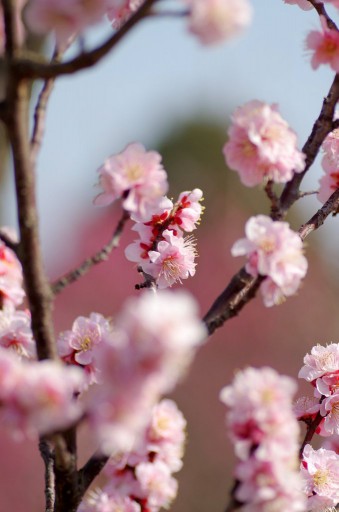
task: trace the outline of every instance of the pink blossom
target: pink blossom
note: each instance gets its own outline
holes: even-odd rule
[[[326,398],[322,401],[320,410],[321,414],[325,417],[322,427],[322,433],[331,434],[329,435],[335,434],[339,435],[339,387],[336,392],[332,395]]]
[[[312,4],[307,0],[284,0],[285,4],[298,5],[301,9],[305,10],[309,10],[313,8]]]
[[[112,450],[130,450],[135,440],[135,436],[140,433],[149,419],[153,406],[158,402],[161,395],[170,391],[180,378],[191,361],[196,349],[205,336],[205,329],[198,316],[195,302],[186,294],[163,292],[157,294],[148,292],[137,299],[129,300],[114,324],[115,329],[104,342],[98,365],[102,373],[102,386],[92,390],[89,406],[90,410],[89,414],[93,431],[105,452],[112,452]]]
[[[246,266],[246,271],[253,276],[261,275],[270,278],[262,283],[261,288],[265,305],[269,306],[280,303],[283,297],[293,295],[300,285],[301,279],[305,276],[307,268],[307,261],[303,254],[302,242],[298,234],[290,229],[288,223],[275,221],[264,215],[249,218],[245,227],[246,238],[236,241],[231,250],[233,256],[247,255],[248,259]]]
[[[78,317],[74,322],[71,331],[66,331],[60,334],[57,340],[58,351],[61,358],[68,364],[77,364],[83,367],[89,377],[89,385],[98,381],[98,370],[96,365],[95,356],[97,350],[97,346],[101,343],[104,337],[108,335],[110,328],[109,322],[101,315],[97,313],[91,313],[90,318]]]
[[[293,406],[293,410],[295,415],[298,420],[305,420],[314,419],[316,415],[320,409],[319,399],[312,397],[303,396],[297,399]]]
[[[22,267],[18,259],[12,250],[7,247],[4,243],[0,241],[0,304],[13,306],[17,306],[21,304],[25,295],[22,285],[23,285]]]
[[[304,487],[305,493],[308,497],[308,510],[318,510],[324,511],[336,506],[339,501],[339,456],[333,452],[322,448],[315,450],[309,444],[304,447],[302,462],[301,471],[304,482]]]
[[[200,224],[199,223],[203,210],[203,208],[200,203],[203,199],[203,192],[199,189],[195,189],[192,191],[187,191],[180,194],[175,206],[174,213],[172,214],[173,218],[171,225],[177,225],[181,229],[186,232],[191,232],[196,228],[196,224]]]
[[[66,44],[70,38],[90,25],[96,23],[102,19],[109,5],[109,0],[31,0],[26,11],[26,20],[27,24],[32,31],[42,35],[51,32],[55,33],[56,40],[58,45]]]
[[[147,221],[152,208],[156,207],[160,198],[167,192],[168,186],[166,173],[161,164],[161,155],[154,151],[147,152],[141,144],[137,143],[131,143],[122,152],[107,159],[104,165],[98,170],[100,179],[100,184],[104,191],[95,198],[94,203],[103,206],[107,205],[119,198],[123,198],[123,206],[125,210],[131,213],[134,220]]]
[[[113,28],[118,29],[123,25],[136,10],[140,7],[144,0],[111,0],[110,5],[107,11],[107,15],[112,24]]]
[[[317,69],[322,64],[329,64],[332,69],[337,73],[339,70],[339,35],[338,31],[327,27],[326,21],[322,18],[322,31],[311,31],[306,38],[306,48],[312,51],[311,65],[313,69]]]
[[[242,510],[260,512],[266,510],[281,510],[304,511],[304,501],[301,489],[301,482],[297,472],[297,463],[299,427],[292,410],[292,397],[296,389],[296,383],[288,377],[278,375],[272,368],[249,368],[236,374],[233,384],[222,389],[220,395],[221,400],[228,406],[227,422],[230,430],[231,439],[234,444],[236,453],[242,461],[236,466],[235,473],[238,483],[235,496],[242,506]]]
[[[252,19],[252,10],[251,6],[247,0],[210,0],[184,0],[190,10],[188,25],[190,32],[197,36],[200,41],[204,44],[213,44],[233,38],[243,32],[249,25]]]
[[[77,512],[141,512],[141,508],[139,504],[127,497],[111,496],[105,492],[98,490],[98,491],[89,493],[88,497],[82,502]]]
[[[229,141],[225,144],[223,151],[227,164],[238,172],[242,183],[247,186],[254,186],[261,183],[266,179],[279,183],[284,183],[290,180],[294,173],[303,171],[305,156],[296,148],[297,140],[296,135],[289,127],[287,123],[279,114],[277,104],[270,105],[254,100],[241,107],[238,107],[232,117],[232,124],[229,130]]]
[[[172,285],[177,282],[181,282],[182,279],[186,279],[190,276],[194,276],[196,264],[194,261],[197,253],[196,252],[194,240],[190,237],[183,238],[175,236],[171,230],[164,230],[163,235],[164,240],[159,241],[156,250],[148,251],[149,262],[146,261],[143,265],[143,271],[155,278],[157,286],[161,289]]]
[[[323,143],[322,147],[324,151],[324,156],[322,160],[322,166],[325,172],[325,173],[321,178],[319,182],[320,188],[317,197],[321,203],[325,203],[332,194],[339,186],[339,129],[336,129],[328,135]]]
[[[312,382],[320,377],[327,374],[331,374],[339,371],[339,343],[332,343],[326,347],[319,345],[313,347],[310,354],[306,354],[304,358],[304,365],[299,372],[298,377],[307,380],[308,382]]]
[[[31,358],[35,358],[36,354],[35,344],[31,329],[31,317],[29,311],[17,311],[12,307],[8,307],[3,310],[0,310],[0,345],[13,350],[20,356]]]
[[[334,435],[327,437],[325,441],[323,443],[322,447],[328,450],[334,451],[339,457],[339,435],[335,434]]]
[[[167,509],[176,496],[178,485],[176,480],[171,475],[170,470],[166,464],[160,461],[157,461],[153,463],[146,462],[138,464],[135,470],[137,480],[139,482],[142,494],[146,497],[150,510],[157,511],[163,507]]]

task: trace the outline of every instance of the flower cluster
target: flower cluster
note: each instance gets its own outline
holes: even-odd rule
[[[124,512],[139,512],[143,511],[158,512],[162,507],[167,508],[175,497],[177,492],[177,482],[171,475],[181,469],[184,446],[186,421],[174,402],[170,400],[163,400],[153,407],[150,420],[136,447],[128,453],[121,453],[111,458],[105,470],[109,482],[102,490],[91,493],[81,506],[78,512],[103,512],[107,510],[120,510]]]
[[[335,72],[339,71],[339,31],[328,27],[325,19],[321,18],[322,31],[313,30],[309,33],[306,39],[306,48],[312,52],[311,64],[313,69],[317,69],[322,64],[328,64]]]
[[[13,251],[6,246],[1,240],[0,243],[0,307],[8,305],[17,307],[22,304],[25,294],[23,288],[23,281],[22,268],[20,263]]]
[[[151,216],[147,222],[136,223],[132,229],[138,233],[139,239],[128,246],[124,252],[128,260],[138,263],[142,270],[153,278],[159,288],[165,288],[174,284],[195,274],[195,262],[196,252],[194,239],[190,235],[185,237],[184,232],[190,233],[194,230],[199,222],[202,212],[202,207],[200,203],[202,199],[202,192],[200,189],[182,192],[175,204],[167,198],[163,198],[156,212]]]
[[[230,39],[243,32],[244,29],[248,27],[252,19],[252,10],[251,6],[247,0],[183,0],[189,9],[188,28],[203,44],[214,44],[224,40]]]
[[[93,434],[99,443],[102,451],[110,454],[114,451],[129,451],[134,444],[135,439],[146,425],[152,408],[162,395],[171,391],[183,374],[206,334],[205,329],[198,316],[196,304],[191,297],[183,293],[160,292],[156,294],[148,291],[138,298],[129,300],[109,331],[103,337],[95,357],[95,362],[100,372],[100,384],[92,386],[83,398]]]
[[[331,195],[339,186],[339,129],[337,128],[327,136],[322,145],[324,151],[324,155],[322,161],[322,166],[325,172],[325,173],[321,178],[319,182],[320,186],[317,197],[324,204]]]
[[[81,371],[76,368],[66,368],[55,362],[49,361],[33,362],[18,358],[16,354],[0,347],[0,415],[2,424],[8,427],[9,431],[18,438],[27,437],[54,432],[60,429],[66,428],[72,423],[79,419],[82,413],[82,408],[79,402],[75,399],[75,395],[83,384],[83,376]]]
[[[301,468],[301,473],[304,483],[304,492],[308,498],[307,503],[307,510],[318,512],[319,511],[329,511],[334,510],[339,501],[339,456],[333,451],[322,448],[315,450],[309,444],[304,447]]]
[[[296,384],[291,378],[278,375],[272,368],[249,368],[236,374],[233,384],[222,389],[220,397],[229,409],[227,420],[231,438],[237,455],[240,459],[235,471],[238,484],[234,494],[235,499],[244,505],[243,511],[259,512],[265,510],[278,510],[301,511],[305,510],[305,500],[302,490],[302,482],[298,472],[298,445],[299,427],[292,411],[292,397],[296,390]]]
[[[267,276],[260,286],[265,305],[270,306],[281,303],[285,296],[293,295],[299,287],[302,279],[305,275],[307,270],[307,261],[303,254],[302,242],[298,234],[290,229],[288,223],[275,221],[264,215],[249,218],[245,227],[246,238],[238,240],[233,246],[231,251],[233,256],[247,255],[246,271],[253,276]]]
[[[337,452],[338,448],[339,424],[339,343],[331,343],[330,345],[324,346],[317,345],[312,348],[311,353],[306,355],[304,359],[304,365],[299,372],[299,376],[312,384],[314,391],[313,398],[303,397],[299,400],[305,402],[305,408],[299,408],[297,417],[308,424],[320,416],[321,420],[316,431],[319,434],[327,438],[326,447],[314,451],[310,445],[306,445],[303,452],[301,472],[304,480],[304,486],[305,492],[308,497],[308,510],[328,510],[337,505],[339,501],[339,456]]]
[[[35,343],[33,337],[31,329],[31,317],[29,311],[18,311],[11,306],[7,306],[2,310],[0,310],[0,346],[14,350],[20,357],[24,357],[34,359],[36,355]]]
[[[305,156],[296,148],[297,140],[296,135],[289,127],[287,123],[279,114],[277,104],[269,105],[261,101],[253,100],[241,107],[238,107],[232,117],[232,124],[229,130],[229,140],[225,145],[223,151],[227,164],[239,173],[241,181],[246,186],[254,186],[261,183],[265,180],[272,180],[277,183],[285,183],[291,179],[294,173],[303,171]]]

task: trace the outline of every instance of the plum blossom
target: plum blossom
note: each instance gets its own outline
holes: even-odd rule
[[[305,10],[309,10],[313,8],[312,4],[307,0],[284,0],[285,4],[298,5],[301,9]]]
[[[238,481],[238,485],[235,491],[235,498],[242,504],[242,510],[250,512],[259,512],[265,510],[276,510],[305,511],[305,502],[302,490],[302,483],[297,471],[297,461],[299,428],[292,409],[292,398],[296,390],[296,384],[290,377],[278,375],[272,368],[249,368],[237,373],[232,384],[222,389],[220,395],[220,400],[228,407],[227,420],[231,439],[234,444],[236,453],[240,460],[235,469],[235,475]]]
[[[144,222],[157,204],[161,197],[166,193],[168,188],[167,175],[161,164],[161,155],[154,151],[146,151],[144,147],[138,143],[130,143],[122,152],[107,159],[103,166],[98,170],[99,174],[100,184],[103,190],[94,200],[95,205],[105,206],[120,198],[123,198],[123,206],[125,210],[131,213],[133,219]]]
[[[115,509],[114,505],[124,512],[139,512],[144,511],[157,512],[163,507],[167,508],[176,496],[178,485],[172,474],[181,469],[185,438],[185,432],[186,422],[182,414],[172,400],[165,399],[154,405],[149,419],[131,451],[117,453],[109,459],[104,471],[107,478],[107,483],[104,488],[88,495],[79,509],[79,512],[110,512]]]
[[[238,240],[233,246],[231,250],[233,256],[247,255],[246,271],[253,276],[259,275],[269,277],[260,285],[265,305],[270,306],[280,303],[283,298],[294,294],[299,287],[302,279],[305,275],[307,270],[307,261],[303,254],[303,246],[299,235],[290,229],[288,223],[275,221],[264,215],[249,218],[245,227],[246,238]]]
[[[35,343],[33,339],[33,335],[31,329],[31,317],[29,311],[17,311],[12,307],[8,307],[0,311],[0,345],[3,347],[14,350],[20,357],[34,358],[36,355]]]
[[[67,428],[81,417],[83,412],[82,405],[75,399],[75,395],[83,384],[84,375],[78,368],[67,368],[53,361],[32,362],[19,359],[14,353],[0,347],[0,361],[1,405],[0,414],[2,423],[19,439],[48,433]]]
[[[112,24],[113,28],[118,29],[123,25],[136,10],[140,7],[144,0],[111,0],[109,7],[107,11],[107,16]]]
[[[114,328],[109,336],[103,342],[98,363],[102,378],[102,385],[92,389],[89,398],[89,418],[93,433],[98,440],[103,451],[110,453],[114,450],[127,451],[131,449],[137,435],[145,428],[145,424],[149,419],[153,406],[158,402],[161,395],[172,390],[185,371],[206,334],[205,329],[197,314],[197,306],[189,295],[182,293],[160,292],[156,294],[149,291],[137,299],[130,299],[114,322]]]
[[[161,199],[148,220],[142,223],[138,222],[131,228],[139,234],[139,239],[130,244],[125,250],[126,259],[137,263],[145,273],[152,277],[159,288],[166,288],[182,280],[194,275],[196,266],[195,259],[197,255],[193,236],[184,237],[184,232],[192,232],[199,223],[203,210],[201,204],[203,193],[199,188],[192,191],[185,191],[180,194],[178,200],[174,203],[165,196]]]
[[[13,251],[7,247],[4,243],[0,241],[0,307],[8,305],[11,306],[19,306],[22,302],[25,295],[23,288],[23,277],[21,264]]]
[[[45,34],[54,32],[58,46],[67,44],[71,37],[82,31],[88,26],[97,23],[102,19],[108,8],[111,0],[31,0],[28,5],[25,15],[27,26],[34,32],[41,34]]]
[[[90,318],[78,317],[74,322],[71,331],[66,331],[60,334],[57,341],[58,352],[63,361],[69,364],[75,364],[81,366],[85,371],[88,377],[88,384],[92,384],[96,382],[100,379],[95,357],[98,345],[100,344],[105,336],[109,335],[110,329],[109,322],[101,315],[97,313],[91,313]]]
[[[313,347],[310,354],[306,354],[304,358],[304,365],[299,372],[298,377],[307,380],[308,382],[312,382],[321,377],[327,374],[331,374],[339,372],[339,343],[332,343],[326,346],[317,345]]]
[[[321,406],[320,412],[325,418],[322,427],[322,434],[329,435],[335,434],[339,435],[339,386],[336,391],[330,396],[326,398],[322,401]]]
[[[254,99],[241,107],[238,107],[232,117],[232,124],[229,130],[229,139],[222,150],[228,165],[239,173],[241,181],[244,185],[251,187],[259,184],[266,180],[272,180],[277,183],[284,183],[290,180],[295,172],[300,173],[304,168],[305,155],[298,150],[296,134],[291,129],[279,113],[277,105],[270,105]]]
[[[315,451],[308,443],[304,449],[302,458],[301,473],[304,483],[304,491],[308,498],[307,510],[326,511],[337,505],[339,501],[339,457],[335,452],[321,448]]]
[[[319,182],[320,188],[317,197],[320,202],[325,203],[331,195],[339,186],[339,129],[336,129],[328,135],[322,145],[324,151],[324,155],[322,161],[322,166],[325,172],[325,173],[321,178]]]
[[[190,276],[194,276],[196,264],[194,261],[197,253],[196,253],[194,240],[190,237],[182,238],[176,237],[170,229],[163,232],[163,239],[157,245],[156,250],[147,252],[150,261],[143,264],[143,270],[148,274],[155,278],[157,286],[161,289],[173,285],[176,281],[181,283],[181,279],[186,279]]]
[[[252,9],[250,3],[246,0],[183,0],[189,9],[188,27],[190,32],[197,36],[201,43],[208,45],[215,44],[230,39],[242,33],[249,25],[252,19]]]
[[[319,399],[314,397],[302,396],[304,397],[299,397],[296,401],[293,406],[293,410],[295,415],[298,420],[305,420],[314,419],[320,409]]]
[[[326,21],[323,17],[321,17],[322,31],[311,31],[306,38],[306,48],[312,52],[311,63],[313,69],[317,69],[321,64],[328,64],[335,72],[339,72],[339,34],[337,30],[328,28]]]

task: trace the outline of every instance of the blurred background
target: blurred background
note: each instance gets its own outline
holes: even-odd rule
[[[269,205],[263,190],[242,188],[236,173],[227,169],[221,152],[232,112],[236,106],[252,99],[278,103],[282,114],[298,134],[300,148],[308,136],[332,81],[333,74],[329,69],[312,70],[303,42],[308,31],[318,27],[319,23],[314,11],[304,12],[279,0],[253,0],[254,23],[241,38],[216,47],[202,47],[186,30],[184,19],[153,19],[144,21],[105,59],[95,68],[58,80],[48,108],[45,139],[38,164],[40,223],[46,266],[52,280],[72,268],[99,249],[108,241],[121,213],[119,204],[103,209],[94,208],[91,202],[98,191],[96,170],[109,155],[121,151],[130,141],[140,141],[148,148],[160,151],[169,176],[170,196],[198,187],[204,191],[205,214],[197,233],[199,257],[196,277],[183,283],[197,297],[203,315],[244,261],[230,257],[230,246],[244,234],[244,225],[248,216],[269,212]],[[171,510],[185,512],[224,511],[232,480],[233,453],[224,428],[224,409],[218,398],[220,389],[231,381],[235,370],[250,365],[270,365],[280,372],[296,377],[304,355],[314,344],[338,341],[339,319],[337,315],[338,279],[338,239],[333,218],[307,240],[308,275],[298,295],[279,307],[266,309],[258,299],[249,304],[240,315],[214,334],[200,351],[189,374],[173,395],[188,421],[188,439],[184,468],[179,475],[179,495]],[[94,311],[114,317],[125,298],[136,293],[133,286],[140,280],[135,267],[124,259],[123,249],[134,238],[128,223],[119,248],[109,260],[60,294],[55,305],[56,330],[70,329],[75,317]],[[35,512],[43,509],[43,469],[35,442],[16,445],[4,431],[0,443],[4,463],[0,465],[0,511]],[[12,171],[4,164],[0,194],[0,220],[2,225],[16,226]],[[312,196],[302,200],[292,209],[289,220],[296,229],[322,205]],[[88,32],[85,42],[88,47],[96,45],[110,33],[110,27],[103,25]],[[321,170],[318,162],[312,169],[303,186],[304,190],[316,189]],[[92,452],[84,431],[80,464]],[[164,4],[177,8],[178,3],[171,1]]]

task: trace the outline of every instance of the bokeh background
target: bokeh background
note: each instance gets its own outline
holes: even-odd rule
[[[197,298],[203,315],[244,261],[230,257],[230,246],[243,235],[245,221],[251,215],[269,212],[269,205],[263,190],[242,188],[235,173],[227,169],[221,153],[231,113],[236,106],[252,99],[278,103],[282,114],[297,132],[301,147],[310,132],[333,78],[333,73],[325,68],[312,71],[304,44],[306,33],[320,25],[314,11],[304,12],[279,0],[252,0],[254,11],[253,24],[241,38],[216,47],[204,48],[187,32],[184,19],[153,19],[144,21],[96,68],[58,80],[47,111],[47,130],[38,165],[40,223],[46,265],[51,280],[76,265],[108,241],[121,213],[118,205],[103,209],[93,208],[92,201],[98,190],[96,170],[108,155],[121,151],[130,141],[141,141],[147,148],[160,150],[169,178],[171,196],[175,197],[180,191],[200,187],[204,192],[206,210],[197,234],[199,257],[196,277],[183,283]],[[233,455],[224,424],[224,409],[218,398],[220,389],[231,381],[236,369],[251,365],[270,365],[280,372],[296,377],[305,353],[315,344],[339,340],[337,259],[338,243],[335,219],[330,219],[324,227],[307,240],[308,276],[298,295],[279,307],[266,309],[258,299],[249,304],[239,316],[228,323],[208,340],[197,356],[189,374],[173,395],[188,420],[188,439],[184,468],[178,476],[180,481],[179,496],[172,508],[174,512],[224,511],[232,478]],[[139,278],[135,268],[124,258],[123,249],[133,238],[129,223],[121,240],[121,246],[108,261],[95,268],[83,279],[60,294],[55,305],[56,330],[69,329],[75,317],[95,311],[113,317],[125,298],[136,293],[134,287]],[[0,511],[30,512],[43,510],[43,468],[35,442],[14,443],[4,431],[0,438],[2,461],[0,465]],[[10,166],[3,172],[0,194],[0,220],[2,225],[16,225],[12,172]],[[289,220],[296,229],[321,206],[312,195],[292,209]],[[88,32],[85,43],[89,48],[109,35],[110,28],[105,24]],[[304,190],[316,189],[321,167],[317,162],[305,181]],[[86,433],[82,431],[81,464],[90,453]],[[165,5],[175,9],[179,3],[165,0]]]

